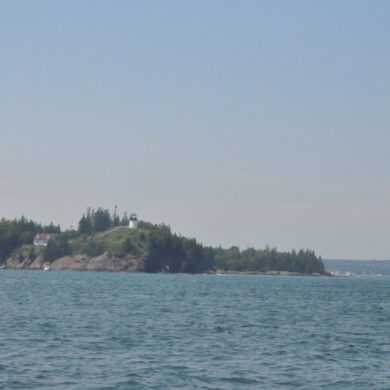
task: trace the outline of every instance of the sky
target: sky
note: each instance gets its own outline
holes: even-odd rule
[[[45,223],[59,223],[63,229],[76,226],[87,207],[134,212],[145,221],[169,224],[174,232],[196,238],[205,245],[265,248],[266,244],[281,250],[309,248],[324,258],[369,259],[390,259],[390,247],[390,5],[389,1],[331,0],[309,1],[213,0],[102,1],[2,0],[0,9],[0,217],[9,218],[24,216]]]

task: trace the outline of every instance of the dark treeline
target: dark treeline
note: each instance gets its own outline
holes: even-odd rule
[[[49,261],[50,262],[55,260],[61,257],[71,255],[72,251],[71,247],[69,243],[67,235],[64,233],[49,240],[44,252],[43,256],[45,261]]]
[[[49,225],[45,225],[29,220],[27,220],[24,216],[19,219],[7,220],[3,218],[0,221],[0,262],[4,262],[9,255],[17,248],[22,245],[28,244],[32,244],[35,234],[40,233],[53,233],[57,234],[61,231],[59,225],[53,225],[51,222]]]
[[[158,272],[165,270],[172,272],[205,272],[209,270],[223,270],[247,272],[287,271],[301,273],[324,273],[325,271],[321,258],[316,256],[314,251],[308,250],[285,252],[279,252],[274,248],[268,248],[261,250],[251,248],[241,251],[236,245],[229,249],[206,247],[202,245],[195,240],[172,234],[170,228],[165,225],[155,225],[140,221],[140,228],[151,231],[148,237],[148,251],[147,272]]]
[[[119,226],[127,226],[129,223],[129,219],[127,211],[125,211],[121,219],[118,214],[117,216],[116,210],[111,214],[109,210],[100,207],[97,209],[88,208],[86,212],[82,216],[79,222],[78,226],[78,230],[80,234],[90,235],[97,232],[101,232],[106,230],[112,227]]]
[[[226,270],[248,272],[288,271],[302,273],[324,273],[325,271],[321,258],[316,256],[313,250],[303,250],[287,252],[279,252],[274,248],[268,248],[260,250],[251,248],[241,251],[236,245],[229,249],[213,248],[214,255],[213,264],[217,269]]]
[[[179,272],[192,273],[200,273],[205,272],[213,268],[210,257],[207,256],[206,249],[194,239],[186,238],[172,233],[169,226],[165,225],[155,225],[140,221],[140,228],[150,231],[147,237],[147,259],[145,267],[145,272],[158,272],[165,271],[175,273]]]
[[[82,242],[83,253],[92,256],[96,256],[106,251],[115,257],[121,258],[129,255],[145,257],[145,272],[177,272],[196,273],[219,270],[250,272],[285,271],[311,274],[325,272],[321,258],[316,256],[312,250],[303,250],[287,252],[279,252],[274,248],[267,247],[261,250],[250,248],[241,251],[236,245],[228,249],[207,247],[199,243],[193,238],[188,238],[172,233],[169,226],[162,224],[158,225],[143,221],[139,221],[139,229],[119,242],[102,241],[95,233],[101,232],[116,226],[128,226],[129,218],[126,211],[121,219],[116,213],[116,208],[112,215],[108,209],[101,208],[95,209],[88,208],[79,221],[78,230],[69,230],[61,233],[60,227],[52,224],[45,226],[24,218],[10,220],[0,219],[0,262],[4,262],[18,247],[28,244],[32,244],[34,235],[41,232],[57,234],[49,242],[47,247],[40,249],[39,253],[43,256],[44,260],[49,262],[66,255],[71,255],[75,247],[77,252],[77,242]],[[35,257],[34,247],[27,256],[31,259]]]

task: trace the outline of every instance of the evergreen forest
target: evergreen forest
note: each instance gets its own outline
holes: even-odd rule
[[[77,229],[61,230],[59,225],[43,225],[23,217],[19,219],[7,220],[3,218],[0,222],[0,265],[4,266],[8,258],[12,256],[18,256],[21,261],[27,258],[32,261],[39,255],[47,262],[51,262],[61,257],[70,255],[83,254],[93,257],[106,253],[115,258],[142,257],[145,262],[144,272],[195,273],[214,272],[218,270],[236,272],[257,272],[284,271],[308,274],[324,274],[325,270],[321,259],[310,249],[287,252],[282,252],[274,248],[256,249],[251,247],[241,251],[236,245],[229,248],[203,246],[194,238],[189,238],[173,233],[168,225],[140,221],[138,229],[128,229],[129,217],[126,211],[121,218],[117,215],[116,210],[112,213],[107,209],[102,208],[94,209],[88,208],[79,221]],[[55,234],[45,247],[33,247],[33,238],[38,233],[50,233]]]

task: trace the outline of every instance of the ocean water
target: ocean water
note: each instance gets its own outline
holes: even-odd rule
[[[165,275],[110,273],[19,271],[1,270],[0,275],[0,389],[216,389],[220,390],[255,389],[341,389],[366,390],[390,389],[390,278],[334,278],[219,275]]]

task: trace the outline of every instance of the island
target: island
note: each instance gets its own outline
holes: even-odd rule
[[[62,231],[59,225],[43,225],[23,217],[11,220],[0,219],[0,268],[7,269],[101,271],[163,273],[194,273],[291,275],[329,276],[320,257],[309,249],[287,252],[268,247],[261,249],[250,248],[243,250],[236,246],[228,248],[204,246],[194,238],[184,237],[173,232],[167,224],[155,224],[138,219],[134,213],[129,216],[126,212],[122,218],[106,209],[87,209],[79,221],[78,228]]]

